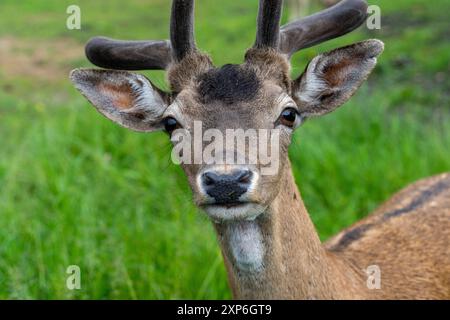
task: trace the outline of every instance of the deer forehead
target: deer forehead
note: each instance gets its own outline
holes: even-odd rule
[[[173,115],[189,127],[188,123],[196,120],[204,122],[204,126],[220,128],[230,128],[239,127],[260,128],[270,126],[269,122],[273,122],[273,117],[278,116],[281,106],[290,102],[294,103],[283,84],[277,80],[282,77],[276,74],[284,72],[283,68],[271,68],[278,71],[275,74],[271,72],[269,67],[262,69],[245,63],[240,65],[228,64],[218,68],[212,67],[194,77],[176,96],[173,103],[168,109],[168,115]]]
[[[295,103],[291,97],[280,87],[270,82],[265,81],[258,84],[258,88],[251,92],[250,85],[243,87],[250,91],[246,91],[241,87],[237,86],[235,91],[231,88],[235,85],[225,84],[219,87],[207,88],[209,91],[206,96],[200,95],[199,91],[206,88],[193,88],[185,90],[179,94],[173,103],[167,108],[166,116],[172,116],[182,123],[183,127],[188,128],[192,127],[194,121],[201,121],[204,128],[226,129],[241,128],[245,129],[248,128],[257,129],[262,128],[271,129],[275,121],[278,117],[284,106],[290,103]]]

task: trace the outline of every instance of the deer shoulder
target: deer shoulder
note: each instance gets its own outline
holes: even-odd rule
[[[369,216],[330,239],[325,245],[331,252],[345,259],[356,266],[362,274],[369,265],[377,265],[381,271],[382,287],[390,292],[397,292],[398,298],[406,298],[413,295],[417,298],[449,297],[450,291],[450,172],[416,181],[400,191],[383,204]]]

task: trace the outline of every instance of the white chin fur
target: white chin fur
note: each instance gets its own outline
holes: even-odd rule
[[[235,222],[227,223],[225,237],[222,241],[227,241],[229,246],[232,257],[231,258],[235,267],[242,272],[254,273],[260,272],[263,268],[263,262],[265,251],[263,240],[260,228],[256,221],[241,221]]]
[[[242,203],[242,204],[228,208],[222,205],[208,205],[203,207],[203,209],[210,218],[217,222],[237,221],[242,220],[252,221],[261,214],[265,211],[265,207],[259,204],[253,203]]]

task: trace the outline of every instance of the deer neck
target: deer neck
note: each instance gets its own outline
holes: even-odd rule
[[[281,184],[281,190],[267,210],[253,221],[235,222],[215,225],[227,269],[229,281],[234,297],[238,299],[328,299],[351,298],[357,296],[358,288],[349,288],[349,283],[360,282],[353,279],[347,279],[358,277],[352,268],[327,251],[322,245],[316,231],[304,205],[288,164],[285,175]]]

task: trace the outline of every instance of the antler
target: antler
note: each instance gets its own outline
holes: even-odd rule
[[[265,48],[263,47],[278,48],[279,42],[280,22],[282,7],[282,0],[260,0],[259,5],[258,15],[257,22],[257,31],[256,40],[254,46],[256,48]]]
[[[88,59],[94,64],[100,67],[106,68],[127,70],[164,69],[168,66],[171,61],[171,46],[169,41],[132,41],[116,40],[103,37],[95,37],[88,42],[85,48],[85,53]]]
[[[132,41],[116,40],[103,37],[96,37],[90,40],[87,44],[85,50],[87,58],[94,64],[100,67],[114,69],[134,70],[157,69],[166,69],[172,61],[178,62],[187,54],[196,50],[194,35],[194,0],[174,0],[172,4],[172,8],[170,30],[170,41],[164,40]]]
[[[313,15],[298,20],[282,26],[280,31],[279,25],[281,14],[282,0],[260,0],[258,17],[257,22],[257,33],[254,47],[259,48],[270,47],[279,49],[279,51],[290,56],[297,51],[343,35],[355,29],[363,23],[367,16],[367,3],[363,0],[344,0],[332,7]]]
[[[344,0],[332,7],[323,11],[288,24],[280,28],[280,22],[282,7],[282,0],[260,0],[257,24],[257,33],[254,48],[276,48],[281,52],[290,56],[297,51],[343,35],[353,30],[362,24],[367,16],[367,3],[363,0]],[[197,50],[194,37],[194,0],[174,0],[172,4],[170,31],[170,41],[165,40],[133,41],[116,40],[102,37],[95,37],[86,44],[86,55],[93,64],[104,68],[133,70],[156,69],[166,69],[172,61],[179,62],[188,54]]]
[[[290,56],[294,53],[304,48],[307,48],[331,39],[336,38],[352,31],[358,27],[366,20],[367,14],[367,3],[363,0],[344,0],[325,10],[318,13],[298,20],[285,25],[281,29],[281,38],[279,46],[280,51]]]
[[[170,33],[171,40],[173,51],[173,56],[176,61],[180,61],[187,54],[196,50],[194,35],[194,0],[174,0],[172,6]]]

